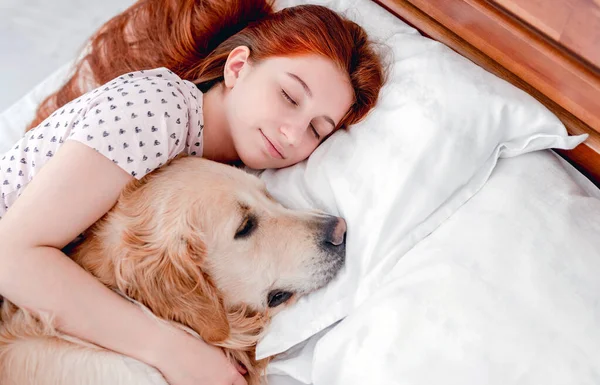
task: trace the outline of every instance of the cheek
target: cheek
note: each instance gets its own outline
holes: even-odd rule
[[[293,157],[288,158],[291,165],[298,163],[306,159],[315,151],[318,146],[318,142],[315,141],[311,138],[307,138],[297,150]]]
[[[259,125],[272,114],[273,109],[268,107],[273,105],[273,101],[269,99],[265,92],[261,92],[256,88],[248,85],[237,90],[232,90],[232,98],[230,98],[228,107],[232,121],[235,126],[255,126]]]

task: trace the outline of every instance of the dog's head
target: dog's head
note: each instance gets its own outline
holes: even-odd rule
[[[260,179],[234,168],[214,163],[203,162],[202,170],[210,185],[200,179],[190,187],[189,196],[197,196],[196,223],[201,224],[206,255],[202,268],[213,280],[220,292],[226,307],[247,306],[250,311],[273,314],[298,297],[320,288],[332,279],[344,263],[346,226],[343,219],[314,211],[306,212],[287,209],[271,197]],[[197,162],[191,162],[190,167],[197,167]]]
[[[194,157],[183,157],[127,187],[112,210],[91,229],[86,240],[75,252],[74,258],[108,285],[118,289],[147,306],[158,316],[181,323],[192,328],[207,341],[221,346],[247,348],[254,346],[261,330],[270,317],[300,296],[322,287],[332,279],[344,264],[346,224],[342,219],[314,211],[304,212],[287,209],[272,198],[259,178],[233,167]]]

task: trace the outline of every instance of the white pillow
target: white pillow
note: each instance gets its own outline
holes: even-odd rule
[[[429,236],[404,255],[365,302],[324,336],[294,359],[296,365],[284,362],[274,364],[283,372],[316,385],[407,384],[416,385],[446,384],[475,385],[533,385],[600,384],[600,236],[600,191],[590,184],[578,186],[561,165],[561,161],[549,151],[541,151],[509,159],[501,159],[488,182],[476,195]]]
[[[545,148],[573,148],[586,137],[568,137],[562,123],[535,99],[506,82],[487,72],[443,45],[421,36],[371,1],[353,0],[319,1],[335,10],[344,11],[366,28],[370,35],[393,48],[393,62],[388,82],[382,91],[378,106],[365,121],[346,132],[337,132],[313,154],[308,161],[286,169],[265,171],[261,176],[274,196],[289,206],[302,208],[315,207],[343,216],[348,224],[346,267],[335,281],[275,317],[268,332],[258,346],[257,354],[259,358],[283,352],[344,317],[369,296],[389,270],[408,250],[429,234],[479,190],[490,175],[499,157],[509,157]],[[295,0],[278,3],[285,6],[301,3]]]

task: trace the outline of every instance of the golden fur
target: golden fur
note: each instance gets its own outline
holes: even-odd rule
[[[139,181],[132,182],[123,191],[116,205],[98,222],[87,231],[83,241],[67,252],[75,261],[106,285],[150,310],[154,316],[181,326],[209,343],[222,348],[231,360],[243,364],[248,372],[246,377],[250,385],[259,384],[268,360],[255,361],[255,346],[271,317],[298,297],[324,286],[343,265],[345,253],[345,223],[339,218],[316,212],[303,212],[286,209],[269,196],[259,179],[236,168],[194,157],[181,157]],[[154,384],[155,371],[143,364],[60,333],[54,329],[50,318],[31,314],[6,301],[2,306],[0,332],[0,383],[4,385],[77,384],[83,379],[89,384]],[[279,306],[268,306],[274,292],[286,292],[291,296]]]

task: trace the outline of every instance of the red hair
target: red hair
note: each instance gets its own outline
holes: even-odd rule
[[[362,27],[325,7],[314,5],[301,5],[274,12],[268,0],[140,0],[127,10],[111,19],[91,37],[86,55],[76,63],[73,74],[61,88],[42,102],[28,130],[36,126],[58,108],[88,91],[91,86],[96,87],[128,72],[159,67],[167,67],[184,79],[201,83],[203,91],[222,80],[225,62],[232,49],[242,45],[250,48],[250,57],[255,62],[274,56],[290,56],[308,54],[317,54],[331,59],[339,68],[347,73],[354,91],[355,100],[339,127],[346,127],[361,120],[375,104],[384,80],[382,64]]]

